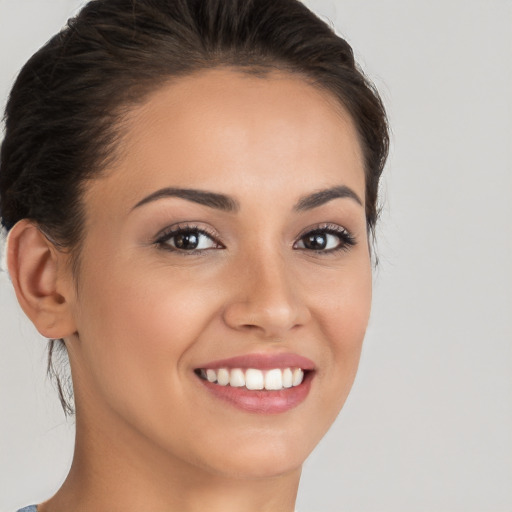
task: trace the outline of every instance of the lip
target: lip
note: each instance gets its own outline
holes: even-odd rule
[[[248,354],[225,359],[208,362],[197,367],[199,369],[211,369],[215,370],[221,368],[239,368],[243,369],[252,368],[267,370],[278,368],[300,368],[304,370],[314,370],[315,366],[314,362],[307,358],[293,353],[256,353],[254,354]]]
[[[200,378],[196,375],[199,382],[214,398],[245,412],[264,414],[277,414],[284,413],[300,405],[308,396],[315,373],[315,364],[310,359],[291,353],[275,354],[259,353],[239,356],[221,360],[212,361],[198,367],[198,369],[241,368],[241,369],[254,368],[265,370],[277,368],[300,368],[306,371],[301,385],[276,391],[262,390],[248,390],[244,388],[219,385]]]

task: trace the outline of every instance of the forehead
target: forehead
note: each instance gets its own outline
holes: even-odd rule
[[[163,86],[130,112],[124,120],[117,160],[99,185],[105,193],[111,193],[131,204],[160,187],[191,187],[212,190],[221,187],[223,192],[236,196],[263,186],[270,192],[285,188],[291,195],[290,180],[308,191],[341,184],[357,189],[364,200],[364,170],[362,152],[353,122],[340,103],[332,94],[312,85],[302,77],[284,72],[272,72],[259,76],[230,69],[212,69],[174,80]]]

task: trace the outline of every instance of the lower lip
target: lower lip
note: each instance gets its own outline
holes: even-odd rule
[[[223,386],[201,379],[201,381],[208,391],[218,398],[225,401],[238,408],[245,411],[263,414],[274,414],[283,413],[296,407],[306,399],[310,390],[313,377],[313,371],[308,371],[305,375],[302,383],[298,386],[276,391],[258,390],[248,390],[244,387],[239,387]]]

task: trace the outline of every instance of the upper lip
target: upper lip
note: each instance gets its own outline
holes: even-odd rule
[[[208,362],[203,365],[198,366],[198,369],[240,368],[252,368],[266,370],[281,368],[300,368],[304,370],[314,370],[315,364],[308,358],[292,353],[255,353],[237,356],[230,358]]]

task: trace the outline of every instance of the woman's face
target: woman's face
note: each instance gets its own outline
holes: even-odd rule
[[[112,447],[130,438],[128,450],[148,449],[174,462],[219,474],[257,477],[281,474],[297,469],[333,422],[348,394],[356,373],[371,303],[371,269],[366,227],[363,160],[355,128],[334,98],[293,75],[274,72],[263,78],[219,68],[180,79],[160,89],[127,117],[119,158],[105,176],[91,182],[85,191],[86,237],[82,251],[78,291],[71,304],[78,336],[67,339],[73,374],[79,421],[84,423]]]

